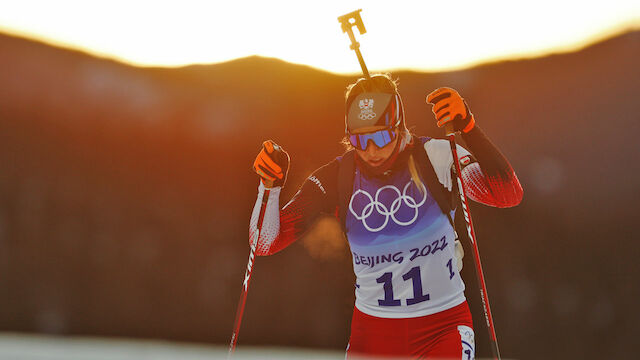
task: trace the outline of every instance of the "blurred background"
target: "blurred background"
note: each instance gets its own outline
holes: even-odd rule
[[[247,229],[259,182],[250,168],[263,140],[272,138],[292,155],[290,175],[282,197],[285,202],[312,171],[342,153],[344,88],[357,78],[358,64],[334,18],[359,7],[351,3],[330,9],[326,39],[338,52],[324,55],[349,65],[321,68],[316,64],[256,50],[187,61],[147,63],[43,31],[48,10],[37,8],[22,26],[5,3],[0,12],[0,101],[0,356],[17,359],[34,335],[53,335],[50,341],[77,336],[137,339],[227,347],[249,252]],[[438,86],[455,87],[468,102],[479,124],[510,160],[526,192],[521,206],[502,210],[474,204],[472,210],[502,355],[518,359],[632,359],[636,353],[640,265],[640,237],[635,230],[640,180],[640,65],[640,12],[631,12],[560,49],[556,46],[524,53],[517,49],[474,58],[474,39],[451,40],[467,57],[449,67],[416,68],[421,55],[401,51],[411,46],[376,40],[375,21],[380,8],[373,4],[371,13],[362,12],[370,33],[361,36],[364,56],[373,71],[390,71],[399,80],[409,126],[419,135],[442,136],[423,97]],[[348,341],[353,299],[353,272],[347,244],[333,219],[322,219],[307,236],[280,253],[256,261],[238,346],[297,348],[339,358]],[[490,356],[470,255],[463,272],[474,317],[479,357]],[[221,37],[234,38],[233,26],[250,28],[253,34],[270,29],[241,22],[245,13],[219,8],[214,20],[229,16],[236,22],[227,33],[206,34],[214,44]],[[427,43],[425,60],[438,54],[438,38],[416,31],[400,33],[403,41]],[[415,63],[384,63],[376,53],[391,52],[395,59],[409,58]],[[280,39],[303,54],[307,47],[296,36]],[[168,51],[173,41],[186,46],[190,39],[156,39]],[[173,358],[160,343],[150,343],[167,358]],[[77,35],[93,28],[86,18]],[[36,359],[58,359],[53,350]],[[312,38],[311,53],[324,42]],[[306,11],[297,21],[317,19]],[[506,13],[526,14],[528,9],[510,9]],[[76,16],[56,22],[74,24]],[[132,23],[145,27],[145,16]],[[226,49],[221,44],[206,56]],[[289,25],[291,34],[305,30]],[[467,14],[463,3],[456,11]],[[95,343],[88,349],[105,350]]]

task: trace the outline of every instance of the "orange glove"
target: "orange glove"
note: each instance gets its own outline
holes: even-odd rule
[[[283,148],[276,144],[272,140],[268,140],[262,143],[262,148],[255,160],[253,166],[254,171],[261,177],[263,184],[267,185],[271,182],[275,186],[283,186],[286,180],[289,167],[290,158],[288,153]]]
[[[448,87],[442,87],[435,90],[428,95],[426,101],[433,106],[432,110],[437,120],[438,128],[448,123],[453,123],[453,131],[461,131],[467,134],[475,125],[475,120],[466,103],[456,90]]]

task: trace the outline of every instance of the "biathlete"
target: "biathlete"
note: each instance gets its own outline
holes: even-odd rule
[[[413,136],[407,129],[402,102],[396,83],[387,75],[375,75],[369,80],[362,78],[347,88],[345,124],[347,141],[352,150],[321,167],[308,177],[290,202],[280,209],[279,195],[289,169],[289,154],[272,141],[265,141],[254,163],[254,169],[261,178],[257,199],[250,222],[250,242],[256,234],[262,199],[267,185],[270,189],[256,251],[257,255],[272,255],[303,236],[320,214],[333,214],[340,219],[351,250],[355,276],[355,303],[346,358],[374,356],[473,359],[475,354],[474,334],[471,315],[464,294],[465,285],[459,274],[462,254],[454,229],[455,180],[453,159],[448,140]],[[451,122],[456,130],[460,132],[470,150],[457,146],[467,195],[475,201],[500,208],[515,206],[521,201],[523,190],[510,164],[478,126],[465,101],[453,88],[440,88],[427,95],[439,127]],[[442,206],[443,198],[450,202]]]

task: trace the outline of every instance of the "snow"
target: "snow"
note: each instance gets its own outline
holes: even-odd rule
[[[111,338],[56,336],[47,335],[0,332],[0,360],[153,360],[196,360],[227,359],[227,346],[181,343],[157,340],[142,340]],[[244,347],[238,346],[233,359],[243,360],[248,359],[340,359],[344,359],[344,352],[305,349]]]

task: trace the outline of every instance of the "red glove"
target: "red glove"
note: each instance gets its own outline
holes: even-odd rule
[[[277,186],[283,186],[286,180],[289,167],[290,158],[288,153],[283,148],[276,144],[272,140],[268,140],[262,143],[262,148],[255,160],[253,166],[254,171],[261,177],[263,184],[268,187]],[[268,186],[270,182],[273,186]]]
[[[456,90],[448,87],[442,87],[435,90],[428,95],[426,101],[433,106],[432,110],[437,120],[438,128],[448,123],[453,123],[453,131],[461,131],[467,134],[475,125],[475,120],[466,103]]]

